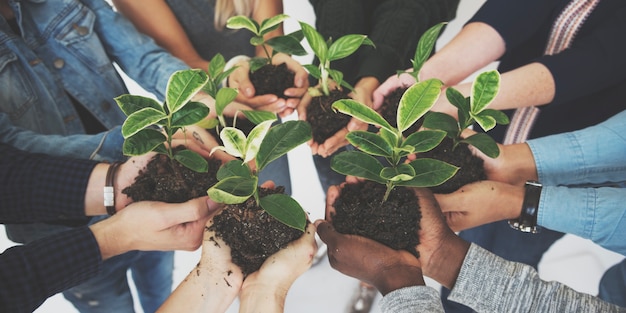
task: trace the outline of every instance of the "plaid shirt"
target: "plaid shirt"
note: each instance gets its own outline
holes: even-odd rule
[[[12,247],[0,254],[0,312],[32,312],[50,296],[82,282],[96,275],[102,263],[99,247],[92,233],[86,225],[78,228],[52,235],[25,245]],[[89,177],[96,161],[51,158],[40,154],[31,154],[17,150],[8,145],[0,144],[0,222],[5,223],[18,222],[51,221],[67,218],[84,218],[84,196]]]

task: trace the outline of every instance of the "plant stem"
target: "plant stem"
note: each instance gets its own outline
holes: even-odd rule
[[[386,184],[386,189],[385,194],[382,202],[388,201],[387,200],[390,194],[394,187],[393,183],[389,181]]]

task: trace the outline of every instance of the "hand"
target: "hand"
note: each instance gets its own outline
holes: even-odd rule
[[[410,74],[403,73],[403,74],[391,76],[373,92],[373,109],[379,109],[382,105],[385,97],[398,88],[405,88],[410,86],[416,83],[416,81]],[[412,69],[408,69],[407,71],[412,71]]]
[[[298,106],[303,96],[306,96],[309,85],[308,73],[300,63],[287,54],[279,53],[273,57],[273,62],[276,64],[286,63],[288,69],[294,72],[294,82],[293,87],[289,88],[284,91],[285,96],[289,97],[286,101],[286,108],[278,114],[282,117],[288,116],[293,113]]]
[[[410,286],[424,285],[424,281],[419,260],[409,252],[404,250],[396,250],[370,239],[355,235],[345,235],[336,232],[334,228],[328,221],[318,220],[316,224],[320,238],[328,245],[328,256],[331,266],[335,269],[347,275],[358,279],[374,286],[384,295],[397,289]],[[326,206],[327,219],[334,210],[333,203],[339,195],[341,186],[333,186],[328,190]]]
[[[446,217],[447,223],[453,231],[459,231],[497,221],[512,219],[520,216],[524,193],[524,187],[493,181],[480,181],[463,186],[453,193],[447,194],[434,194],[442,210]]]
[[[224,116],[233,117],[237,114],[237,118],[245,118],[241,111],[248,110],[253,110],[253,108],[249,106],[236,101],[233,101],[224,108],[223,114]],[[200,102],[206,105],[210,110],[209,114],[207,118],[217,118],[217,112],[215,108],[215,100],[210,96],[204,92],[200,90],[192,99],[192,101]]]
[[[109,218],[90,226],[101,249],[102,258],[105,259],[132,250],[152,251],[187,250],[191,251],[197,249],[201,244],[205,224],[222,206],[214,202],[207,197],[201,197],[186,202],[173,204],[149,201],[134,203]]]
[[[222,150],[213,151],[213,148],[219,146],[218,141],[206,130],[198,126],[193,125],[191,126],[186,126],[184,129],[180,130],[173,135],[174,141],[171,143],[175,146],[183,145],[187,148],[198,153],[206,159],[210,158],[220,160],[223,164],[236,159]]]

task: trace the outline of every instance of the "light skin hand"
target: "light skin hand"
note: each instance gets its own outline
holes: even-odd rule
[[[171,204],[160,202],[147,201],[130,204],[128,207],[107,219],[89,226],[93,233],[100,247],[102,259],[105,260],[109,258],[132,250],[153,251],[187,250],[192,251],[198,248],[202,242],[202,238],[205,224],[222,206],[205,197],[201,197],[182,203]]]
[[[259,270],[248,275],[244,281],[240,296],[240,308],[239,312],[283,312],[285,299],[289,289],[295,280],[299,277],[311,267],[313,258],[317,250],[317,245],[315,241],[315,234],[316,228],[313,223],[309,223],[303,235],[298,239],[277,252],[268,258],[263,264]]]
[[[524,186],[515,186],[501,182],[491,181],[480,181],[463,186],[453,193],[447,194],[435,194],[435,197],[445,215],[447,223],[453,231],[459,231],[493,222],[516,218],[520,216],[524,192]]]
[[[200,90],[192,99],[192,101],[200,102],[206,105],[210,110],[209,114],[206,118],[216,118],[217,116],[215,106],[215,100],[210,96],[204,92]],[[236,101],[234,101],[227,105],[223,112],[223,116],[233,117],[237,114],[237,118],[246,118],[239,112],[246,110],[253,110],[253,108],[249,106]]]
[[[385,97],[398,88],[405,88],[410,86],[416,83],[416,80],[409,74],[404,73],[399,75],[399,76],[395,74],[391,76],[384,82],[374,91],[372,95],[373,103],[373,108],[377,110],[382,106]],[[412,71],[412,69],[408,69],[407,71]]]

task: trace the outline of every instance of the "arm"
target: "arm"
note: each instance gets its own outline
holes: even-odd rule
[[[204,70],[208,69],[209,62],[201,57],[195,49],[183,28],[165,1],[161,0],[142,1],[122,0],[112,0],[117,9],[133,23],[139,31],[155,39],[156,43],[164,48],[175,56],[181,59],[191,68],[199,68]]]

